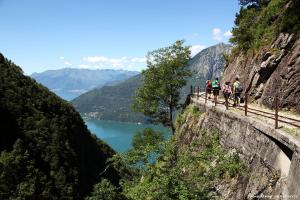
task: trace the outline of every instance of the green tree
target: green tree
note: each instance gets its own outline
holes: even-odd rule
[[[85,198],[85,200],[119,200],[124,199],[120,193],[118,193],[114,185],[110,183],[107,179],[102,179],[101,182],[95,185],[93,190],[90,196]]]
[[[161,132],[157,132],[150,128],[146,128],[141,131],[135,134],[132,140],[132,144],[133,148],[127,152],[122,155],[127,165],[132,166],[138,167],[142,169],[147,169],[148,165],[152,163],[153,163],[162,152],[163,146],[162,147],[163,139],[163,135]]]
[[[184,41],[180,40],[168,47],[162,48],[148,53],[147,58],[147,69],[142,71],[143,79],[143,84],[136,92],[133,103],[133,107],[135,111],[141,112],[147,116],[149,116],[152,122],[161,123],[166,126],[171,128],[174,135],[175,129],[173,119],[174,111],[180,108],[181,104],[179,103],[180,97],[180,90],[186,83],[186,78],[192,75],[186,67],[187,62],[190,58],[190,53],[189,46],[184,46]]]
[[[249,5],[250,4],[254,4],[258,6],[265,5],[269,3],[271,1],[269,0],[239,0],[240,5],[245,6]]]

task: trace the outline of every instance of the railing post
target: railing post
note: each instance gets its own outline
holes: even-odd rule
[[[207,87],[205,87],[205,105],[207,102]]]
[[[214,95],[214,101],[216,107],[217,105],[217,97],[218,96]]]
[[[278,117],[279,103],[279,99],[277,95],[275,98],[275,129],[278,129]]]
[[[200,91],[199,86],[197,86],[197,99],[199,99],[199,93]]]
[[[246,91],[245,96],[245,116],[247,116],[248,110],[248,94]]]
[[[229,105],[228,99],[229,101],[229,98],[226,93],[225,96],[226,94],[225,101],[226,110],[228,110],[228,105],[229,107],[228,103]]]

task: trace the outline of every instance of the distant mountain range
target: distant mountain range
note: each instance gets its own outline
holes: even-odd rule
[[[141,122],[143,123],[147,121],[146,117],[139,113],[135,113],[131,111],[131,100],[136,90],[142,83],[142,75],[138,75],[114,86],[105,86],[85,93],[76,98],[71,102],[77,110],[81,113],[84,118],[93,118],[107,120],[130,122]],[[231,46],[222,43],[217,45],[204,49],[191,59],[187,67],[193,72],[193,76],[188,79],[188,83],[182,90],[182,99],[184,99],[189,91],[189,85],[197,85],[204,86],[207,79],[221,76],[225,63],[224,54],[229,53]]]
[[[138,74],[139,72],[134,71],[118,70],[105,69],[101,70],[80,69],[70,68],[63,68],[65,69],[54,70],[50,70],[40,73],[34,73],[30,76],[38,82],[44,85],[54,92],[59,96],[66,100],[70,100],[86,92],[95,88],[104,86],[105,85],[114,85],[119,83],[129,78]]]

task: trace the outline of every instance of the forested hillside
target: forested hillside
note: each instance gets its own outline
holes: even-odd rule
[[[85,117],[90,118],[118,121],[129,122],[146,122],[146,117],[140,113],[133,112],[131,109],[132,98],[136,90],[142,83],[142,75],[137,75],[117,85],[113,86],[105,86],[101,88],[95,89],[83,94],[72,101],[73,106]]]
[[[94,183],[100,180],[100,174],[106,167],[106,160],[114,154],[112,149],[90,133],[80,116],[70,104],[56,96],[47,89],[30,78],[23,75],[22,69],[6,59],[0,53],[0,110],[1,122],[0,145],[0,199],[81,199],[90,192]],[[115,170],[108,168],[101,176],[105,177],[117,185],[119,177]]]

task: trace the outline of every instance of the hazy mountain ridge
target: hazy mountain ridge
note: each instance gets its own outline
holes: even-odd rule
[[[30,76],[38,82],[44,85],[61,97],[67,100],[70,100],[78,96],[83,93],[98,87],[101,87],[105,85],[114,85],[129,78],[138,74],[140,72],[123,70],[101,69],[94,70],[88,69],[63,68],[65,69],[54,70],[50,70],[40,73],[34,73]]]
[[[142,78],[141,74],[131,78],[114,86],[110,86],[92,90],[79,96],[72,101],[72,103],[77,110],[87,119],[91,118],[96,119],[130,122],[146,122],[147,118],[139,113],[134,113],[131,109],[131,100],[137,88],[141,85]],[[222,75],[221,74],[225,63],[224,54],[227,54],[230,50],[232,46],[221,43],[205,49],[204,49],[191,59],[187,67],[193,71],[193,76],[189,78],[186,86],[182,90],[182,97],[184,100],[189,91],[189,85],[199,85],[204,86],[206,79]]]

